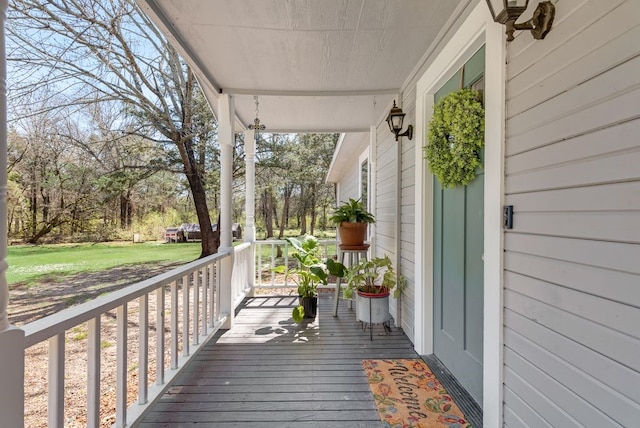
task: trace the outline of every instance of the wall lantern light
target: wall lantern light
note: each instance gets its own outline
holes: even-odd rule
[[[406,136],[411,141],[413,134],[413,126],[409,125],[404,133],[400,133],[403,127],[403,124],[405,113],[403,113],[402,109],[396,106],[395,100],[392,108],[390,111],[386,120],[388,124],[390,129],[395,135],[395,140],[398,141],[398,138]]]
[[[486,0],[494,21],[506,25],[507,42],[514,40],[513,34],[515,30],[530,30],[535,40],[543,39],[551,29],[555,14],[555,7],[550,1],[546,1],[539,3],[530,20],[516,25],[516,21],[527,8],[529,0]]]

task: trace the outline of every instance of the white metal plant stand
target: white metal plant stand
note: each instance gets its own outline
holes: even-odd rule
[[[348,266],[352,266],[362,260],[366,260],[369,247],[369,243],[364,245],[355,247],[345,247],[339,244],[338,257],[339,260],[344,266],[345,262],[345,255],[349,255],[349,262]],[[340,297],[342,277],[338,277],[336,283],[334,303],[334,310],[333,317],[337,316],[338,308]],[[352,300],[349,301],[350,308],[352,308]]]

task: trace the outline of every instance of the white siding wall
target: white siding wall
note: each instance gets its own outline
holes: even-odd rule
[[[413,139],[402,138],[401,153],[401,214],[400,237],[400,272],[407,280],[407,287],[400,302],[401,314],[400,318],[402,330],[414,342],[415,320],[415,246],[416,242],[415,227],[415,149],[416,141],[420,141],[415,134]],[[412,124],[415,128],[416,82],[412,82],[408,89],[403,92],[403,110],[406,114],[405,124]]]
[[[382,229],[377,226],[377,255],[382,256],[386,253],[394,260],[399,259],[400,265],[398,271],[407,279],[407,287],[398,305],[392,304],[392,313],[409,339],[415,343],[415,304],[416,286],[415,253],[416,243],[425,238],[416,235],[415,201],[416,171],[416,162],[422,162],[422,157],[416,158],[416,144],[421,144],[421,137],[415,133],[416,121],[416,98],[417,82],[429,66],[431,61],[425,61],[403,88],[400,105],[405,115],[403,132],[409,124],[414,125],[414,133],[412,141],[403,136],[397,143],[386,122],[379,123],[377,129],[377,186],[384,186],[377,193],[378,202],[377,207],[384,210]],[[470,12],[471,8],[460,7],[458,19],[462,20]],[[400,225],[397,218],[398,203],[400,204]],[[434,54],[443,47],[440,46],[430,53]],[[399,244],[399,254],[395,253]],[[398,168],[400,168],[400,175],[398,178]],[[431,317],[431,309],[427,315]],[[396,310],[400,310],[399,316]],[[398,162],[398,152],[400,157]]]
[[[376,215],[374,256],[382,257],[387,254],[392,260],[396,260],[397,248],[397,205],[398,201],[397,180],[397,146],[395,140],[386,123],[382,121],[377,128],[377,146],[374,152],[376,157],[375,161],[377,170],[374,175],[376,194],[374,200],[376,205],[373,211]],[[397,306],[391,303],[391,313],[395,320],[398,320]]]
[[[343,201],[347,201],[351,198],[358,199],[359,197],[359,175],[360,171],[357,157],[353,161],[353,168],[348,169],[344,175],[339,182],[337,200],[339,206]]]
[[[640,0],[557,0],[555,26],[544,41],[535,41],[524,31],[509,46],[508,57],[505,201],[515,207],[514,229],[505,233],[504,425],[509,426],[637,426],[640,415],[640,195]]]

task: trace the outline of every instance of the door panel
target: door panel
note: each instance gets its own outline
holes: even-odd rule
[[[438,180],[434,177],[434,328],[434,352],[462,385],[478,403],[482,404],[483,303],[483,252],[484,174],[480,168],[475,179],[466,186],[449,189],[443,189]],[[457,89],[462,85],[482,90],[484,59],[483,47],[436,93],[436,100]]]
[[[459,304],[464,297],[463,290],[459,285],[464,283],[464,257],[459,257],[460,251],[464,249],[464,228],[459,226],[464,223],[464,189],[452,189],[452,191],[441,191],[442,197],[443,223],[442,221],[443,238],[441,250],[442,254],[442,300],[441,307],[443,321],[441,327],[442,331],[448,334],[452,339],[459,337],[462,327],[460,314],[462,309]]]
[[[483,232],[484,206],[483,202],[484,190],[484,174],[482,171],[474,181],[467,186],[466,193],[466,205],[465,210],[466,214],[465,269],[466,274],[465,283],[465,334],[465,344],[464,348],[478,363],[482,365],[483,345],[483,294],[484,290],[483,283],[484,272],[483,253],[484,236]]]

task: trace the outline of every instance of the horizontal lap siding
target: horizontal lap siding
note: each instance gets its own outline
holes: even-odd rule
[[[420,140],[415,134],[411,140],[404,137],[397,143],[401,145],[401,190],[400,195],[401,201],[400,250],[400,271],[407,280],[407,285],[401,301],[401,326],[411,341],[414,342],[415,316],[415,273],[414,258],[416,238],[415,231],[415,146]],[[406,114],[405,121],[405,128],[409,124],[415,125],[416,87],[415,83],[403,92],[403,110]]]
[[[377,127],[376,170],[376,210],[376,243],[375,256],[383,257],[387,255],[393,260],[395,260],[397,248],[397,205],[398,201],[397,182],[397,148],[395,140],[386,123],[382,122]],[[390,304],[390,311],[395,320],[399,320],[396,305]]]
[[[514,228],[505,234],[504,424],[508,426],[636,426],[640,416],[640,280],[640,86],[640,4],[637,0],[599,1],[557,0],[555,26],[545,41],[535,41],[524,31],[508,47],[505,203],[514,206]]]
[[[358,185],[359,181],[359,167],[355,161],[354,163],[354,167],[349,169],[341,179],[340,181],[338,199],[339,197],[339,202],[346,201],[351,198],[358,199],[360,192]]]
[[[376,173],[376,205],[375,209],[376,217],[376,252],[375,256],[381,256],[388,255],[394,260],[396,252],[396,230],[397,218],[396,214],[397,194],[396,149],[395,140],[389,130],[385,121],[377,126]]]

